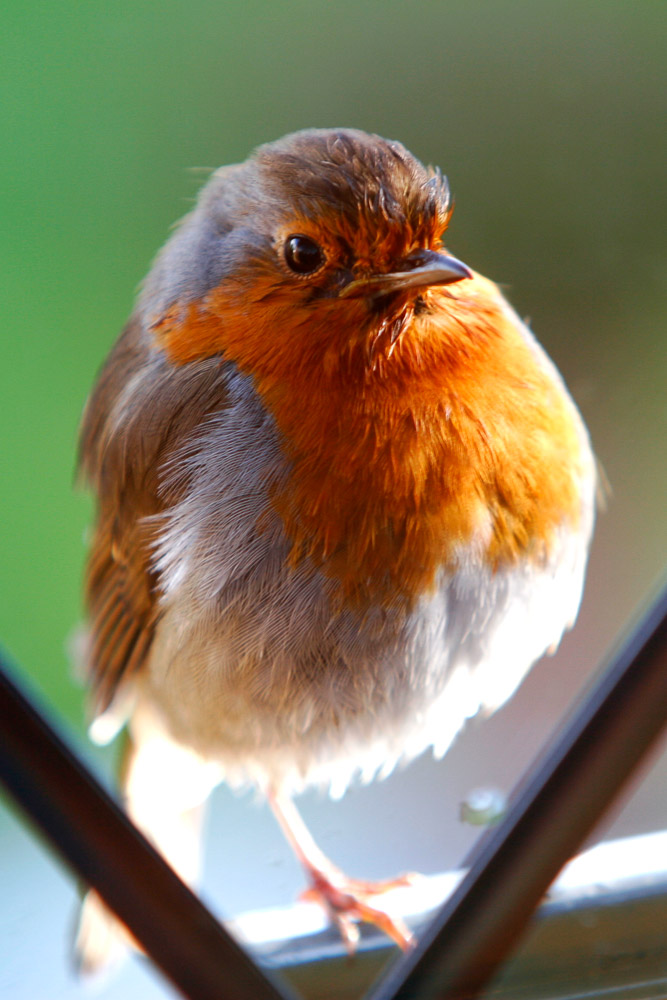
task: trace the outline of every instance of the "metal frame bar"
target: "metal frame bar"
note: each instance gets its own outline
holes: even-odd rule
[[[190,1000],[284,1000],[288,994],[265,975],[167,864],[12,681],[0,657],[0,778],[15,800],[41,830],[69,866],[106,901],[172,983]]]
[[[531,914],[558,871],[580,845],[667,723],[667,587],[538,765],[503,822],[484,843],[466,878],[422,937],[414,953],[401,959],[369,994],[369,1000],[461,1000],[477,996],[517,942]],[[170,980],[189,1000],[279,1000],[290,995],[260,970],[165,863],[5,673],[0,658],[0,780],[72,868],[107,901]]]
[[[517,942],[535,908],[563,865],[577,850],[667,724],[667,592],[666,588],[547,752],[504,819],[483,845],[465,878],[422,937],[414,953],[405,957],[369,996],[369,1000],[464,1000],[478,996]]]

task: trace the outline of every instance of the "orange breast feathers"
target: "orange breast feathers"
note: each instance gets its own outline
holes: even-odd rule
[[[367,343],[372,321],[365,300],[320,299],[314,306],[295,308],[294,300],[263,288],[261,280],[241,299],[238,291],[218,287],[200,303],[174,307],[154,325],[157,341],[177,365],[220,352],[253,378],[256,390],[281,431],[291,470],[288,479],[272,485],[271,497],[291,541],[293,565],[307,559],[339,584],[342,597],[357,606],[402,602],[408,607],[434,587],[439,568],[455,569],[471,561],[497,569],[527,558],[538,564],[547,559],[560,529],[576,529],[581,509],[582,433],[576,409],[536,345],[528,341],[493,283],[475,274],[472,279],[423,292],[418,309],[407,299],[401,336],[370,364]]]

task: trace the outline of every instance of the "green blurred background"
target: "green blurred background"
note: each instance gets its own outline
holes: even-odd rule
[[[0,362],[1,435],[0,640],[44,700],[80,735],[82,731],[82,693],[71,678],[66,643],[80,617],[79,589],[91,502],[73,489],[77,423],[95,373],[130,311],[136,287],[173,222],[189,208],[205,169],[244,158],[256,144],[305,126],[351,125],[399,139],[426,162],[437,163],[448,174],[457,205],[448,240],[453,253],[502,284],[561,368],[583,412],[614,491],[609,510],[600,523],[580,629],[569,648],[576,675],[568,686],[546,679],[547,701],[559,712],[584,676],[640,607],[664,571],[666,546],[667,204],[667,5],[663,2],[587,2],[383,0],[199,2],[9,3],[4,7],[0,45],[2,140],[2,319]]]

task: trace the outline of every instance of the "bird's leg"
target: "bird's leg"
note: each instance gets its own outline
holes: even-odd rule
[[[349,878],[326,857],[313,839],[291,799],[273,790],[269,789],[267,797],[273,812],[286,838],[306,873],[311,886],[301,895],[303,899],[317,902],[322,905],[339,930],[348,952],[354,953],[359,939],[358,921],[374,924],[395,941],[404,951],[415,945],[414,937],[402,920],[373,905],[374,898],[393,889],[412,884],[418,876],[410,874],[384,881],[373,882]]]
[[[121,765],[121,784],[125,808],[130,817],[182,879],[191,886],[198,881],[201,857],[201,829],[208,797],[220,778],[218,771],[192,751],[169,739],[149,710],[141,710],[132,721]],[[83,975],[96,975],[118,963],[130,947],[141,950],[124,925],[108,909],[95,891],[89,890],[82,905],[75,948],[76,964]]]

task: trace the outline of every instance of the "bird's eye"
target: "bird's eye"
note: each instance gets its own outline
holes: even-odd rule
[[[284,246],[284,253],[286,262],[290,269],[298,274],[304,275],[311,274],[318,270],[325,263],[325,256],[319,245],[307,236],[295,234],[288,237]]]

